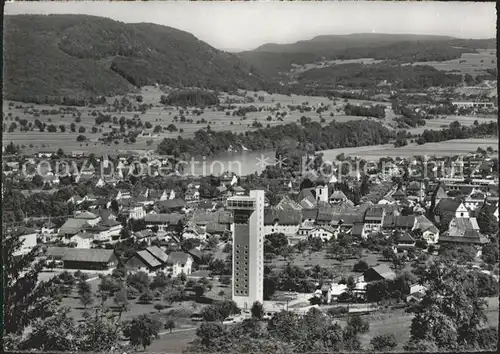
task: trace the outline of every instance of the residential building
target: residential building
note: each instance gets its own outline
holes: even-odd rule
[[[146,215],[146,211],[144,207],[145,206],[140,205],[142,206],[137,205],[139,206],[134,206],[129,209],[129,218],[137,220],[142,219],[144,219]]]
[[[233,236],[233,271],[232,298],[241,309],[250,309],[255,301],[263,302],[264,259],[263,254],[264,228],[264,214],[265,192],[262,190],[251,190],[248,196],[240,196],[229,198],[227,202],[228,209],[233,210],[234,215]]]
[[[330,226],[318,226],[320,227],[315,227],[310,233],[310,237],[315,238],[320,238],[323,242],[329,241],[332,237],[336,238],[337,232],[338,231]]]
[[[302,214],[301,210],[285,209],[275,207],[277,208],[266,208],[264,212],[264,235],[275,233],[282,233],[287,236],[291,236],[296,235],[298,231],[302,222]]]
[[[168,256],[168,258],[166,262],[167,266],[167,270],[172,277],[176,277],[181,274],[189,275],[192,273],[193,257],[187,253],[183,252],[171,252]]]
[[[178,223],[184,219],[184,215],[175,213],[170,214],[146,214],[144,219],[146,223],[146,227],[151,228],[154,226],[157,226],[159,230],[163,231],[174,230]]]
[[[429,244],[434,244],[438,243],[439,239],[439,229],[429,220],[425,216],[421,215],[420,216],[416,216],[415,220],[415,224],[413,230],[420,230],[422,233],[422,238]]]
[[[66,221],[60,228],[58,231],[58,235],[61,236],[70,237],[82,231],[86,228],[90,226],[87,222],[87,220],[83,219],[70,218],[66,220]]]
[[[331,195],[329,199],[329,200],[331,204],[339,204],[348,201],[348,199],[346,195],[341,191],[339,190],[335,190]]]

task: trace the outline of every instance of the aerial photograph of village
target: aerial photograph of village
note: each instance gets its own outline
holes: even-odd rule
[[[256,353],[497,352],[499,300],[499,165],[496,15],[495,2],[421,2],[351,1],[293,2],[271,1],[228,2],[148,1],[18,1],[5,3],[3,25],[2,178],[3,352],[114,353]]]

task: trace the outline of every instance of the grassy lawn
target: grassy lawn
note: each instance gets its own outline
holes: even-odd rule
[[[121,315],[123,320],[131,320],[139,315],[146,314],[154,316],[160,319],[173,319],[176,324],[176,328],[189,328],[193,327],[193,322],[189,319],[193,313],[197,313],[207,306],[209,301],[215,301],[219,300],[230,299],[231,295],[230,287],[225,286],[221,284],[216,280],[212,280],[212,289],[204,294],[204,298],[209,300],[199,302],[194,299],[174,303],[169,307],[158,312],[154,307],[155,304],[160,303],[165,304],[162,298],[156,298],[149,304],[138,303],[138,299],[129,299],[129,309]],[[85,310],[80,301],[77,291],[77,286],[75,285],[71,294],[63,299],[62,306],[70,307],[72,316],[77,320],[84,320],[82,315]],[[94,295],[94,303],[87,310],[92,313],[91,308],[101,304],[101,300],[95,296],[100,282],[99,277],[88,282]],[[113,310],[114,305],[113,298],[108,298],[103,305],[107,308]],[[225,294],[218,295],[222,290]],[[187,296],[191,295],[188,291]]]
[[[352,275],[354,277],[362,275],[362,273],[355,272],[352,270],[354,265],[358,262],[358,258],[347,259],[341,262],[329,256],[325,250],[311,254],[307,252],[300,254],[297,253],[293,254],[293,259],[289,258],[287,261],[283,257],[278,256],[267,264],[276,268],[284,268],[288,263],[303,268],[311,268],[318,265],[324,268],[332,269],[337,276],[344,276],[348,277]],[[365,252],[361,258],[363,260],[371,267],[379,264],[386,263],[380,255],[368,252],[365,249]]]

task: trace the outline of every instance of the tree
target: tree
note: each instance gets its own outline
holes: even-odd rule
[[[25,342],[21,344],[21,348],[39,349],[45,351],[78,351],[79,345],[77,331],[74,321],[69,315],[69,309],[58,310],[52,317],[41,320],[40,319],[34,322],[32,331]]]
[[[271,336],[285,342],[292,342],[299,338],[300,334],[299,317],[295,313],[287,311],[282,311],[275,314],[271,319],[268,324],[268,331]]]
[[[489,205],[485,203],[481,208],[478,215],[477,220],[480,230],[480,232],[486,235],[493,235],[497,233],[499,228],[498,227],[498,222],[493,214],[493,210]]]
[[[173,124],[169,124],[166,129],[171,132],[173,132],[177,131],[177,127]]]
[[[353,271],[358,272],[363,272],[370,268],[369,267],[367,263],[365,261],[361,260],[360,259],[353,267]]]
[[[140,271],[135,273],[131,274],[127,277],[127,285],[131,286],[142,292],[149,288],[150,284],[149,276],[144,272]]]
[[[22,239],[14,235],[6,234],[4,229],[2,238],[3,258],[3,284],[4,288],[3,301],[3,325],[4,335],[11,334],[21,334],[28,325],[38,319],[42,320],[53,315],[57,306],[61,299],[58,294],[58,290],[55,277],[48,281],[38,281],[38,276],[42,266],[36,258],[39,251],[38,246],[27,254],[20,256],[13,256],[22,247]],[[4,203],[6,203],[6,195],[4,195]]]
[[[159,334],[159,330],[161,327],[161,323],[144,314],[139,316],[134,319],[124,327],[123,334],[128,339],[133,346],[143,345],[144,351],[152,342],[153,338],[158,338]]]
[[[358,333],[360,334],[367,333],[369,330],[369,322],[358,315],[353,315],[348,318],[347,323],[347,327],[351,328],[352,329],[354,333]]]
[[[174,320],[170,319],[168,319],[165,324],[164,327],[164,328],[169,330],[170,332],[171,334],[172,332],[172,331],[176,326]]]
[[[148,289],[139,296],[139,302],[145,304],[151,303],[153,300],[153,296],[150,290]]]
[[[370,342],[371,346],[374,351],[390,351],[394,349],[397,345],[396,337],[392,334],[381,334],[383,335],[378,335],[373,338]]]
[[[167,286],[168,282],[168,279],[165,273],[161,271],[157,272],[150,285],[151,289],[163,289]]]
[[[283,250],[287,245],[288,247],[288,240],[286,236],[282,233],[273,233],[265,236],[264,245],[264,253],[272,253],[280,255]]]
[[[270,300],[274,294],[276,290],[276,281],[272,278],[266,277],[264,278],[263,291],[263,296],[265,300]]]
[[[389,246],[385,248],[384,248],[382,252],[382,256],[386,259],[388,260],[392,260],[395,256],[393,249]]]
[[[420,342],[431,342],[438,348],[444,350],[452,350],[466,347],[477,340],[482,326],[486,320],[485,309],[487,303],[479,297],[477,286],[465,270],[451,263],[441,262],[432,262],[419,281],[428,284],[428,288],[416,311],[415,316],[412,321],[410,332],[411,338],[409,345],[415,346]]]
[[[482,257],[483,261],[487,263],[492,265],[496,264],[499,260],[499,249],[497,241],[492,243],[489,243],[483,246],[482,249]]]
[[[165,307],[164,305],[160,303],[156,303],[153,307],[158,311],[159,314]]]
[[[214,322],[205,322],[197,329],[196,334],[202,347],[206,349],[209,352],[217,352],[220,348],[218,344],[219,340],[224,337],[226,333],[226,329],[222,324]]]
[[[114,294],[113,301],[119,312],[119,316],[121,317],[122,312],[124,312],[128,311],[129,307],[128,296],[126,287],[122,284],[119,290]]]
[[[193,289],[197,298],[201,298],[204,295],[205,291],[206,290],[204,285],[200,284],[199,284],[195,286],[194,285]]]
[[[261,303],[257,301],[252,305],[251,311],[252,317],[256,319],[261,320],[264,316],[264,309],[262,303]]]
[[[85,309],[94,302],[94,299],[92,294],[89,290],[89,292],[87,292],[80,294],[80,300]]]
[[[80,133],[85,133],[86,130],[85,127],[81,126],[80,127],[78,131]]]

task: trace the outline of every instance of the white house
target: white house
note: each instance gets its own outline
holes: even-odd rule
[[[143,219],[145,218],[146,212],[143,206],[135,206],[130,209],[130,214],[129,214],[131,219],[137,219],[135,220]]]
[[[175,199],[176,195],[174,190],[172,189],[170,190],[164,190],[161,196],[160,197],[160,201],[167,200],[171,200]]]
[[[323,241],[328,241],[333,237],[337,238],[336,237],[336,230],[329,226],[321,226],[313,229],[310,233],[310,237],[320,238]]]
[[[76,244],[75,248],[83,248],[90,249],[94,238],[95,237],[91,234],[86,232],[82,232],[72,236],[68,239],[69,238],[64,238],[63,241],[65,244],[74,243]]]
[[[190,275],[192,271],[193,258],[189,254],[182,252],[172,252],[168,255],[167,264],[167,271],[173,276],[171,277],[176,277],[182,273],[186,275]]]
[[[119,236],[122,229],[122,224],[119,222],[113,219],[108,219],[99,224],[101,225],[108,228],[108,229],[107,233],[109,237],[114,237]]]
[[[121,190],[119,190],[116,197],[114,198],[117,200],[127,199],[131,198],[131,195],[129,191]]]

